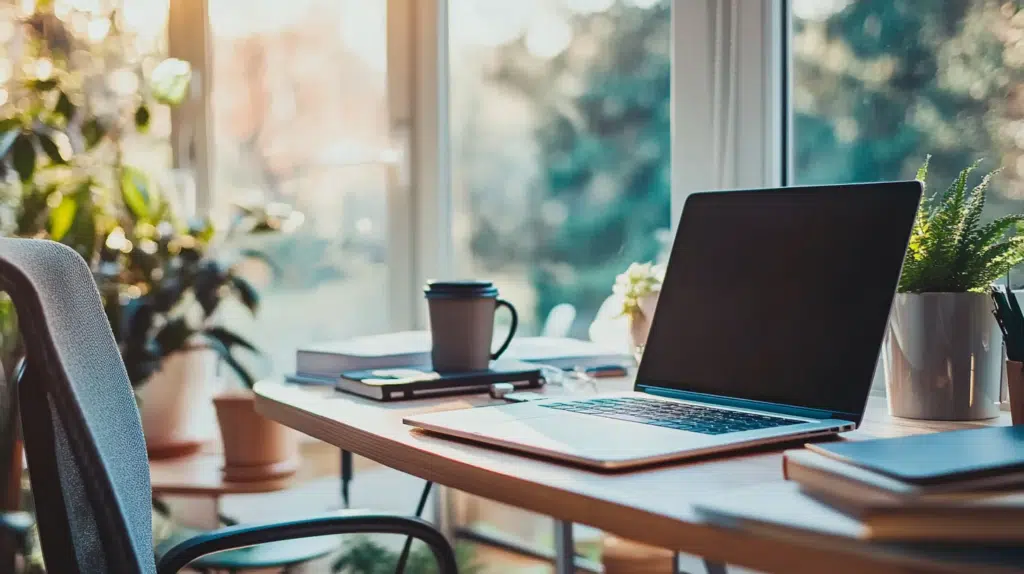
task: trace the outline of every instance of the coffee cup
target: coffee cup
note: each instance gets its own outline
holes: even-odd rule
[[[507,349],[517,329],[518,319],[517,313],[512,304],[499,298],[497,289],[490,281],[432,281],[427,284],[424,293],[428,303],[432,346],[431,356],[434,370],[440,372],[460,372],[486,370],[491,360],[496,359]],[[511,324],[507,337],[496,351],[491,350],[496,312],[499,307],[506,307],[511,314]]]

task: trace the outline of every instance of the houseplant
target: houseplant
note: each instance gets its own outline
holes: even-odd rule
[[[902,274],[890,319],[885,354],[886,387],[891,413],[896,416],[921,419],[972,420],[998,416],[1002,363],[1001,335],[993,316],[988,292],[993,282],[1008,272],[1010,268],[1024,260],[1024,236],[1007,236],[1017,223],[1024,220],[1024,214],[1006,215],[986,224],[981,224],[987,189],[994,174],[985,175],[973,189],[968,189],[969,176],[979,166],[977,162],[962,171],[945,192],[923,202],[912,232]],[[928,168],[928,158],[917,173],[917,179],[924,184]]]
[[[647,340],[665,273],[665,266],[651,263],[632,263],[626,271],[617,276],[612,293],[621,298],[622,302],[621,315],[627,317],[632,348],[639,362],[639,357]]]

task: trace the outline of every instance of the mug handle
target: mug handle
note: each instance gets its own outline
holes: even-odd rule
[[[507,307],[511,314],[511,324],[507,338],[499,348],[498,350],[491,354],[490,359],[496,359],[505,352],[510,344],[517,329],[518,323],[518,315],[513,305],[507,301],[500,299],[496,299],[496,308]]]

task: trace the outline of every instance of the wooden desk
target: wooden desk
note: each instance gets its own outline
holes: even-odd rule
[[[626,473],[604,474],[432,436],[403,425],[400,419],[411,414],[477,406],[495,402],[484,396],[474,396],[399,403],[380,403],[340,393],[328,388],[306,387],[266,380],[255,386],[257,411],[290,427],[393,468],[456,489],[568,521],[587,524],[629,539],[703,556],[709,559],[769,572],[808,573],[1006,572],[1023,571],[986,564],[942,561],[931,553],[831,537],[758,535],[707,524],[694,511],[691,503],[712,496],[723,495],[728,489],[782,481],[780,446],[728,457],[720,456]],[[981,423],[937,423],[890,418],[883,399],[871,398],[863,429],[850,434],[858,436],[895,436],[994,424],[1009,424],[1008,415]],[[630,380],[602,380],[601,390],[629,389]]]

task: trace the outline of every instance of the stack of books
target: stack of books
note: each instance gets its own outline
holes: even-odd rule
[[[972,429],[889,439],[822,443],[784,452],[783,472],[788,482],[731,493],[729,497],[700,504],[698,509],[713,521],[743,527],[786,530],[793,529],[872,540],[910,542],[938,542],[1003,545],[1024,543],[1024,440],[1024,426]]]
[[[335,384],[343,372],[373,369],[387,369],[404,367],[425,366],[430,364],[431,339],[429,331],[405,331],[320,343],[298,349],[296,359],[296,373],[287,378],[293,382],[312,384]],[[615,366],[624,367],[632,362],[632,358],[624,353],[589,341],[557,337],[520,337],[514,339],[502,358],[546,365],[568,370]]]

